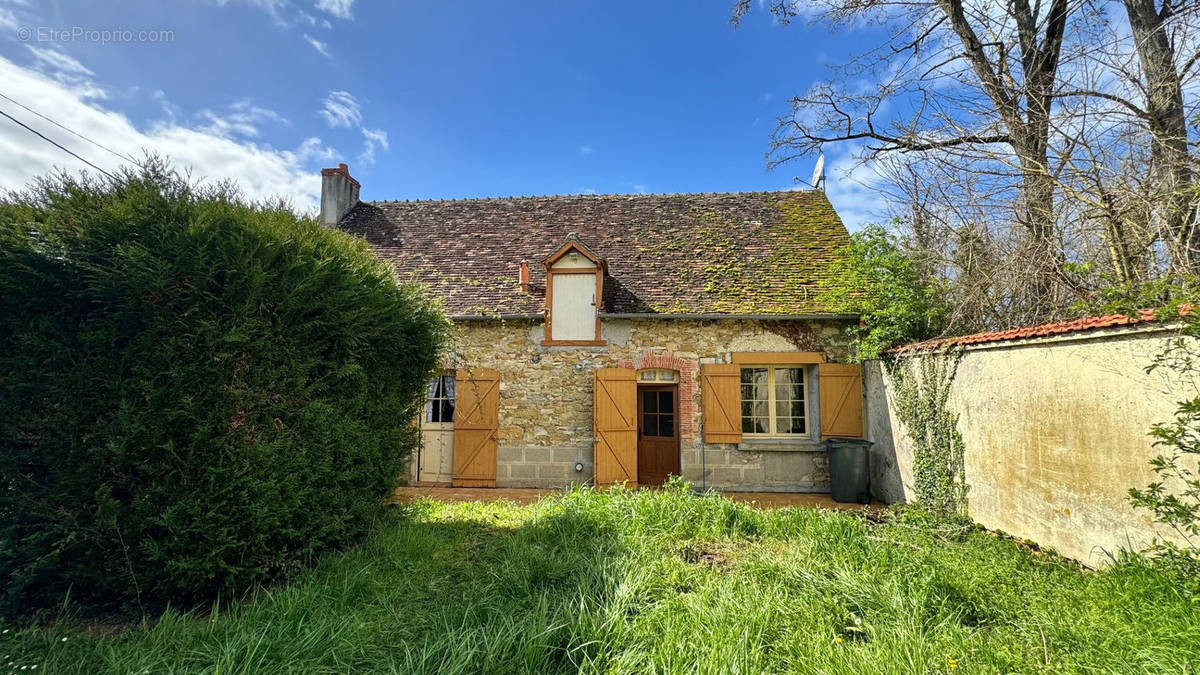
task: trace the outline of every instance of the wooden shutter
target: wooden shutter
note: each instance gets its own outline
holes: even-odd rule
[[[860,364],[840,364],[826,363],[818,365],[818,372],[821,437],[863,438],[862,378]]]
[[[477,487],[494,487],[496,478],[499,383],[499,373],[494,370],[480,368],[460,369],[456,372],[456,400],[453,439],[453,469],[451,481],[452,486]]]
[[[634,486],[637,481],[637,395],[635,371],[631,369],[613,368],[595,370],[594,386],[594,480],[596,485],[606,485],[624,481]]]
[[[742,439],[740,401],[740,366],[733,364],[704,364],[701,368],[703,436],[706,443],[739,443]]]

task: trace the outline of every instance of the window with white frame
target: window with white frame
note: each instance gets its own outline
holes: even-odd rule
[[[771,436],[790,436],[807,434],[809,429],[806,390],[806,369],[802,366],[742,366],[740,374],[742,433],[748,435]]]
[[[455,398],[455,375],[440,375],[433,378],[428,384],[425,421],[431,423],[450,423],[454,422]]]

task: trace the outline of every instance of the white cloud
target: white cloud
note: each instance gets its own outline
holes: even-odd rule
[[[287,125],[287,120],[274,111],[254,105],[248,101],[243,100],[232,104],[225,113],[219,114],[211,110],[203,110],[196,114],[206,124],[198,128],[202,131],[227,138],[242,137],[251,138],[260,135],[259,126],[261,122],[272,122]],[[159,98],[160,92],[156,92],[155,98]]]
[[[767,92],[762,94],[760,98],[761,102],[765,104],[769,103],[773,100],[774,96],[772,92]]]
[[[355,97],[346,91],[335,90],[329,92],[319,113],[328,123],[332,128],[343,127],[347,128],[360,124],[362,117],[360,107]]]
[[[886,224],[888,218],[888,207],[887,196],[883,186],[885,179],[871,162],[865,163],[856,158],[856,148],[845,146],[826,156],[825,185],[826,195],[848,228],[853,232],[870,223]],[[813,164],[809,164],[804,170],[811,172]],[[807,173],[802,178],[807,181],[812,175]]]
[[[583,156],[592,154],[593,150],[592,146],[588,145],[582,145],[579,149],[579,154]]]
[[[14,13],[10,10],[6,8],[0,7],[0,30],[9,31],[15,31],[18,27],[18,22]]]
[[[318,206],[320,181],[315,164],[329,161],[337,155],[317,138],[308,138],[293,150],[277,149],[267,144],[243,139],[250,132],[257,134],[262,123],[283,123],[277,114],[241,101],[222,113],[202,111],[199,124],[183,124],[172,117],[140,128],[119,112],[107,109],[86,92],[100,87],[91,81],[77,87],[0,57],[0,82],[5,82],[5,94],[56,120],[61,124],[117,152],[137,158],[145,152],[154,152],[172,161],[175,167],[210,181],[234,179],[249,199],[288,198],[298,209],[313,212]],[[83,163],[8,121],[0,118],[0,189],[22,189],[35,177],[57,169],[95,171]],[[106,170],[112,171],[127,162],[22,110],[6,105],[5,111]],[[162,101],[166,95],[156,93],[154,99]]]
[[[34,58],[32,68],[74,89],[82,98],[103,99],[108,97],[108,92],[96,84],[91,78],[93,72],[77,60],[60,50],[26,45]]]
[[[224,6],[239,1],[256,8],[263,10],[274,20],[277,25],[284,26],[288,25],[290,19],[285,14],[284,9],[291,10],[291,3],[287,0],[215,0],[215,4],[219,6]]]
[[[315,7],[319,10],[326,12],[340,19],[353,19],[352,8],[355,0],[316,0]]]
[[[371,129],[363,128],[364,144],[363,150],[359,158],[360,161],[366,164],[373,164],[375,160],[376,149],[389,150],[387,131],[379,129]]]
[[[35,59],[35,68],[44,72],[57,73],[72,75],[93,75],[94,73],[77,60],[61,51],[54,49],[38,47],[33,45],[26,45],[27,49],[31,52]]]
[[[328,44],[313,37],[304,32],[303,37],[314,49],[327,58],[332,58],[328,50]]]

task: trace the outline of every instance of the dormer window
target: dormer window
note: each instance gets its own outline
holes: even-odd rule
[[[542,345],[551,346],[602,346],[606,343],[601,338],[598,311],[602,298],[604,263],[571,233],[564,245],[543,261],[546,269],[546,337]]]

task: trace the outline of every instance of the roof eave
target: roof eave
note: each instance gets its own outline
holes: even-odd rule
[[[861,315],[846,313],[759,314],[749,313],[742,314],[720,313],[599,313],[599,319],[642,319],[665,320],[798,320],[857,321]],[[526,320],[544,320],[544,313],[511,313],[509,314],[469,314],[449,315],[450,321]]]

